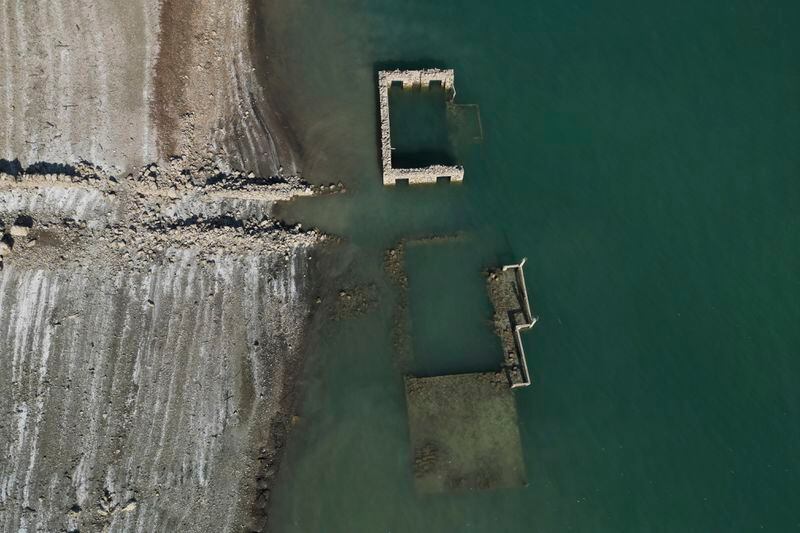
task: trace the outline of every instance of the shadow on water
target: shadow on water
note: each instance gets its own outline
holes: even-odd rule
[[[393,155],[393,166],[396,168],[406,168],[410,169],[424,167],[434,165],[455,165],[457,162],[453,154],[446,150],[424,150],[408,151],[398,149]]]

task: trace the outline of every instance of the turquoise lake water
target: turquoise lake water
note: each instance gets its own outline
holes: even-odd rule
[[[303,174],[314,182],[343,181],[348,194],[297,201],[284,215],[346,238],[331,272],[332,283],[375,283],[381,300],[367,316],[322,324],[308,359],[299,416],[272,495],[271,529],[283,532],[706,532],[796,531],[800,523],[800,133],[800,2],[515,1],[502,4],[476,1],[303,0],[294,2],[262,2],[263,45],[268,82],[285,96],[277,104],[303,150]],[[421,496],[413,490],[402,379],[403,372],[432,373],[494,369],[501,353],[485,322],[491,312],[480,274],[482,268],[527,256],[526,275],[539,323],[525,338],[534,386],[515,392],[529,485],[523,489]],[[375,71],[387,65],[454,67],[458,103],[479,105],[483,142],[471,144],[474,122],[468,108],[451,126],[466,177],[463,185],[386,189],[380,184]],[[399,358],[390,338],[395,293],[382,271],[383,251],[402,237],[457,233],[453,242],[408,247],[409,303],[413,359]]]

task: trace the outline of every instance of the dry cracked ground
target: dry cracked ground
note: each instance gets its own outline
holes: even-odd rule
[[[270,80],[258,76],[251,63],[252,17],[246,0],[73,0],[68,2],[0,0],[0,262],[0,531],[260,531],[266,528],[271,485],[288,419],[292,377],[297,374],[314,296],[314,257],[325,237],[300,227],[288,227],[272,217],[274,203],[312,192],[299,178],[288,136],[269,125],[280,123],[267,91]]]

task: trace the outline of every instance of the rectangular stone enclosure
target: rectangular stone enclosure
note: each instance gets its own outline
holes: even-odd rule
[[[464,490],[518,487],[527,484],[515,404],[512,391],[505,376],[498,372],[490,372],[418,378],[408,376],[405,381],[415,488],[422,493]]]
[[[422,70],[403,70],[379,71],[378,78],[382,172],[384,185],[394,185],[399,181],[406,181],[410,184],[436,183],[439,178],[447,178],[450,182],[463,181],[464,171],[462,166],[454,165],[440,165],[436,164],[419,168],[395,168],[392,163],[392,152],[389,99],[389,90],[393,83],[401,83],[404,88],[410,88],[416,85],[428,87],[433,83],[440,83],[447,94],[448,101],[455,97],[454,74],[453,69],[424,69]]]

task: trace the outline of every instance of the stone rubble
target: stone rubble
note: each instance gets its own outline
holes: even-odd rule
[[[173,158],[166,166],[150,164],[127,176],[116,177],[89,163],[81,163],[58,173],[19,172],[15,174],[0,173],[0,219],[13,220],[24,216],[35,222],[31,227],[14,223],[6,230],[0,256],[19,262],[21,266],[62,265],[98,258],[134,268],[145,268],[154,261],[168,261],[177,249],[197,249],[201,259],[222,253],[250,254],[257,253],[281,253],[298,245],[309,246],[321,240],[323,236],[315,230],[284,224],[271,216],[273,203],[316,193],[313,188],[296,176],[257,177],[252,171],[224,170],[206,161],[187,163],[185,158]],[[101,215],[80,219],[72,209],[77,194],[93,194],[95,208]],[[59,200],[55,206],[47,204],[47,198],[55,193]],[[25,247],[15,246],[17,240],[25,242]],[[339,187],[331,184],[330,191],[338,191]],[[34,246],[41,239],[42,246]]]

